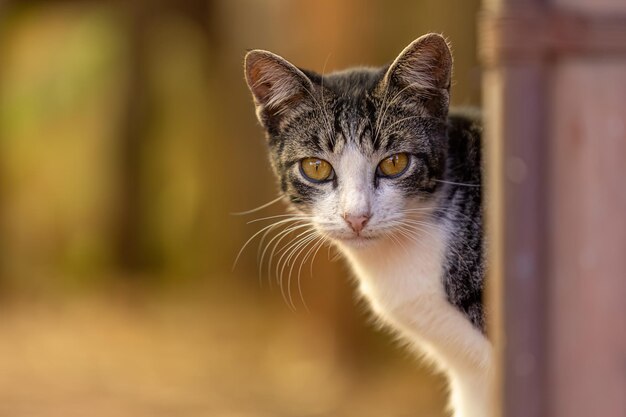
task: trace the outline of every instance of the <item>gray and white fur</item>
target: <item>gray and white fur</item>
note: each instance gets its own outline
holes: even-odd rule
[[[449,112],[452,59],[448,44],[439,34],[428,34],[417,39],[404,49],[392,64],[381,68],[360,68],[324,75],[298,68],[275,54],[260,50],[249,51],[245,60],[245,75],[254,99],[258,118],[265,130],[272,167],[278,178],[281,190],[300,221],[305,220],[317,234],[329,240],[338,247],[351,266],[359,282],[359,290],[380,320],[393,329],[417,351],[421,352],[449,377],[451,389],[451,405],[455,417],[490,417],[492,348],[485,334],[485,311],[483,305],[483,288],[485,271],[481,189],[481,125],[476,115]],[[314,181],[303,172],[302,163],[308,158],[324,161],[332,166],[332,173],[322,181]],[[395,155],[404,155],[408,163],[401,173],[392,176],[382,175],[379,163]]]

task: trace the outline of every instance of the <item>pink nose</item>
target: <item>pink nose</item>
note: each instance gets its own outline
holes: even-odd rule
[[[370,217],[369,215],[357,215],[345,214],[344,217],[345,220],[353,231],[357,233],[361,232],[364,228],[368,221]]]

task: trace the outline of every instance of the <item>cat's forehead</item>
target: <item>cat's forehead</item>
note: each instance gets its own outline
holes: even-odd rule
[[[290,129],[288,143],[288,153],[297,152],[300,156],[311,155],[328,158],[335,158],[339,156],[349,147],[357,148],[364,155],[371,156],[378,150],[374,148],[373,138],[375,119],[373,114],[368,114],[363,105],[354,100],[344,100],[340,99],[322,109],[317,109]]]
[[[374,132],[375,114],[368,114],[367,107],[364,103],[365,99],[360,101],[354,100],[345,100],[338,103],[335,109],[333,134],[335,143],[331,145],[330,150],[335,153],[341,153],[348,146],[359,148],[362,153],[370,155],[375,151],[372,141],[372,136]]]
[[[335,72],[325,76],[321,77],[317,80],[317,84],[323,86],[338,96],[349,97],[361,97],[375,90],[383,78],[386,68],[369,68],[361,67]]]
[[[369,96],[358,99],[354,97],[344,97],[336,99],[331,103],[323,108],[316,109],[297,123],[290,131],[290,151],[308,155],[332,158],[340,156],[348,146],[357,149],[365,156],[375,158],[390,152],[408,151],[407,134],[400,125],[392,125],[397,118],[394,109],[389,107],[382,116],[379,107]],[[420,129],[412,128],[412,135],[418,134]]]

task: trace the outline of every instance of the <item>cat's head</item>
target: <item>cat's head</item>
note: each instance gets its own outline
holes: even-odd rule
[[[273,168],[279,180],[282,192],[299,213],[308,216],[318,231],[334,240],[356,247],[366,246],[408,226],[408,219],[427,213],[433,204],[445,166],[446,152],[446,126],[452,65],[452,57],[446,41],[439,34],[428,34],[417,39],[404,49],[391,65],[378,69],[355,69],[323,76],[298,68],[281,57],[267,51],[255,50],[248,53],[245,60],[245,76],[255,102],[257,117],[265,129]]]

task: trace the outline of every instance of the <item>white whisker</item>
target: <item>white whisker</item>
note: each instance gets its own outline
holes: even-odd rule
[[[239,212],[229,213],[232,215],[236,216],[240,216],[250,214],[264,209],[276,203],[282,199],[283,199],[283,196],[280,196],[275,199],[271,201],[253,209],[245,211]]]
[[[239,259],[241,255],[245,249],[254,238],[263,232],[267,229],[286,222],[295,221],[292,219],[284,219],[270,225],[268,225],[263,228],[255,233],[252,237],[247,240],[238,253],[233,264],[232,270],[234,270]]]
[[[455,182],[451,181],[439,180],[435,179],[434,181],[436,182],[453,185],[471,187],[481,187],[481,184],[472,184]]]
[[[390,129],[396,125],[408,120],[415,119],[423,120],[424,119],[432,119],[439,120],[438,118],[430,116],[425,116],[421,115],[419,116],[411,116],[403,118],[392,123],[388,126],[387,126],[382,130],[381,135],[383,136],[387,135]]]
[[[326,241],[326,238],[323,236],[318,236],[319,240],[317,243],[313,244],[301,262],[298,270],[297,283],[299,295],[302,303],[306,311],[309,312],[309,310],[303,295],[301,284],[301,274],[303,265],[305,264],[310,255],[312,250],[314,250],[310,263],[310,271],[311,277],[313,274],[313,264],[316,256],[319,251]]]
[[[297,219],[311,219],[312,217],[307,215],[291,214],[279,214],[281,215],[276,215],[265,217],[254,219],[247,222],[246,224],[250,224],[262,221],[278,218],[282,218],[287,217]]]
[[[304,227],[310,227],[311,225],[309,222],[304,224],[300,224],[291,228],[283,233],[282,232],[276,236],[270,241],[266,247],[262,256],[262,261],[266,251],[268,250],[272,243],[272,242],[276,240],[269,255],[267,269],[267,273],[268,279],[271,285],[272,280],[271,276],[272,266],[272,262],[274,258],[274,255],[281,241],[285,239],[291,233],[295,231]]]
[[[295,303],[294,305],[291,289],[291,281],[293,270],[296,264],[297,260],[307,247],[319,237],[315,231],[312,236],[311,236],[298,248],[293,251],[297,251],[297,255],[293,259],[293,263],[292,261],[287,278],[287,293],[289,297],[289,300],[294,308],[295,310]],[[310,246],[314,248],[314,245]],[[299,286],[299,279],[298,284]]]
[[[285,291],[283,284],[283,276],[285,267],[287,266],[291,257],[295,254],[299,254],[301,248],[306,247],[306,244],[315,238],[314,231],[310,231],[310,233],[294,243],[290,245],[290,248],[288,252],[283,253],[277,262],[276,269],[276,273],[283,298],[290,308],[295,311],[295,305],[294,305],[290,290],[290,277],[288,277],[287,288],[287,294]],[[282,259],[288,254],[289,254],[285,260]]]
[[[270,288],[272,287],[271,272],[271,262],[273,255],[274,250],[275,250],[280,242],[292,232],[303,227],[308,227],[309,223],[302,224],[300,219],[296,224],[292,225],[276,234],[267,244],[263,249],[259,262],[258,271],[259,276],[259,280],[262,281],[263,269],[263,262],[267,251],[275,240],[276,242],[274,248],[270,257],[268,261],[268,281]]]

